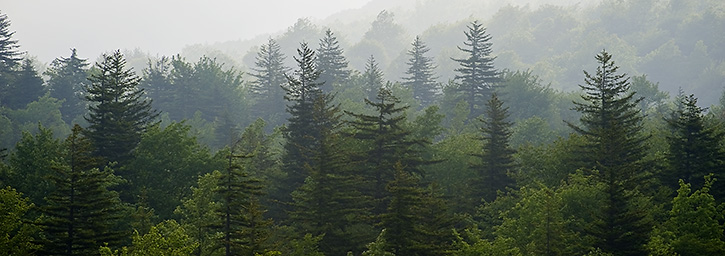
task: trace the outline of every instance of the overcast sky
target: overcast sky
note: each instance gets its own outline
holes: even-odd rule
[[[152,54],[167,55],[179,53],[184,46],[199,43],[208,43],[251,38],[259,34],[278,32],[292,25],[298,18],[307,17],[314,20],[321,19],[342,10],[361,7],[371,0],[258,0],[254,1],[244,0],[132,0],[114,1],[92,0],[3,0],[0,12],[7,15],[11,22],[11,31],[16,31],[14,38],[18,40],[22,51],[38,57],[40,61],[47,63],[58,57],[70,55],[70,48],[77,48],[80,57],[93,60],[103,52],[108,52],[117,49],[130,49],[139,48]]]

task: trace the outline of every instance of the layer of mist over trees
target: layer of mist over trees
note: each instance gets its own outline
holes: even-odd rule
[[[149,57],[140,50],[107,52],[93,61],[83,57],[83,49],[74,49],[45,66],[17,49],[23,43],[14,39],[10,16],[0,14],[0,255],[593,255],[725,255],[725,144],[725,99],[722,95],[725,78],[725,5],[719,1],[644,1],[624,0],[590,5],[502,6],[485,18],[470,17],[426,27],[407,25],[413,20],[462,8],[482,8],[470,2],[449,8],[437,1],[420,2],[399,24],[394,10],[379,10],[370,23],[350,27],[322,26],[302,18],[282,34],[241,43],[190,46],[178,55]]]

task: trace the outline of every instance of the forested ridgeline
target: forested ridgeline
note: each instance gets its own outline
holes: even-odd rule
[[[256,51],[247,73],[211,56],[190,61],[180,55],[147,59],[145,68],[136,73],[120,50],[104,54],[93,64],[72,49],[69,57],[59,57],[41,74],[33,60],[20,53],[7,16],[0,15],[0,202],[0,255],[520,255],[725,255],[724,225],[725,107],[723,103],[702,107],[691,84],[682,84],[676,96],[660,90],[658,82],[634,69],[637,55],[613,54],[629,43],[616,40],[599,41],[600,49],[588,53],[588,63],[572,64],[566,69],[579,69],[576,92],[560,91],[539,76],[536,69],[519,70],[499,62],[513,51],[498,51],[499,36],[486,28],[496,22],[467,21],[452,38],[458,38],[452,58],[433,57],[432,31],[412,38],[396,64],[374,50],[366,51],[363,68],[355,68],[352,59],[332,29],[324,29],[315,40],[296,42],[296,52],[284,52],[280,42],[291,37],[268,38]],[[723,45],[722,31],[695,42],[712,46],[704,56],[713,82],[722,84],[722,61],[715,48]],[[385,31],[393,26],[392,14],[384,10],[372,24],[371,37],[391,39]],[[700,15],[721,23],[724,17],[716,9]],[[399,78],[388,79],[391,64],[403,67]],[[512,7],[501,11],[520,10],[528,17],[551,6],[532,11]],[[511,35],[500,32],[502,40],[523,43]],[[444,83],[442,72],[453,74]],[[696,4],[685,10],[699,10]]]

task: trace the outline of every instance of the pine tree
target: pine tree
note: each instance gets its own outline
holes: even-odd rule
[[[92,145],[90,140],[82,135],[82,129],[79,125],[75,125],[71,135],[66,139],[67,155],[65,161],[54,168],[55,174],[50,178],[57,189],[46,198],[47,204],[40,208],[44,216],[40,224],[44,228],[45,240],[43,244],[44,254],[55,255],[97,255],[99,247],[105,244],[112,246],[119,246],[121,242],[128,234],[116,229],[124,211],[117,193],[108,190],[108,186],[114,184],[115,177],[110,169],[101,171],[96,168],[97,161],[92,154]]]
[[[404,73],[408,76],[403,77],[403,85],[407,86],[413,89],[414,98],[419,101],[421,105],[420,108],[424,108],[434,103],[438,89],[435,80],[437,78],[434,73],[435,66],[431,57],[424,56],[430,50],[420,38],[419,36],[416,36],[411,49],[407,52],[410,57],[407,62],[408,70]]]
[[[644,200],[638,190],[644,180],[646,172],[644,158],[646,150],[645,141],[648,138],[642,135],[642,117],[638,104],[641,99],[634,98],[635,93],[629,91],[628,77],[624,74],[617,74],[618,69],[609,53],[603,51],[595,57],[599,64],[596,74],[592,75],[584,70],[586,85],[579,85],[586,92],[582,96],[583,102],[575,102],[575,109],[581,113],[581,126],[566,123],[578,133],[582,134],[587,141],[579,153],[580,160],[585,164],[584,168],[591,168],[597,170],[595,174],[596,180],[605,184],[606,204],[598,216],[594,226],[590,232],[597,238],[596,245],[604,251],[618,255],[646,255],[645,246],[652,227],[646,206],[637,203]]]
[[[144,90],[137,87],[140,79],[131,69],[125,69],[126,62],[119,50],[109,55],[104,53],[102,62],[95,64],[99,71],[89,78],[91,84],[86,90],[86,99],[91,103],[89,107],[90,113],[84,118],[90,123],[85,135],[93,142],[95,150],[94,155],[102,158],[107,162],[117,162],[122,165],[131,158],[131,152],[139,142],[142,134],[158,115],[151,107],[151,100],[144,98]]]
[[[371,55],[366,64],[365,70],[362,75],[364,86],[363,84],[363,89],[367,96],[367,99],[372,100],[376,98],[380,88],[382,88],[384,85],[383,77],[384,75],[375,60],[374,56]]]
[[[317,64],[318,68],[321,72],[319,79],[322,91],[328,93],[333,92],[334,86],[345,82],[349,77],[351,72],[348,69],[348,62],[343,54],[343,49],[339,47],[339,43],[333,32],[329,29],[327,29],[324,36],[319,43],[319,47],[317,50]]]
[[[466,48],[457,47],[462,51],[468,55],[465,59],[452,59],[459,63],[460,67],[454,70],[460,74],[455,75],[455,79],[460,81],[457,90],[458,96],[468,101],[469,107],[469,119],[477,117],[483,113],[484,105],[501,79],[500,74],[494,67],[494,63],[495,57],[491,56],[492,50],[491,35],[486,33],[486,28],[476,20],[468,26],[468,31],[464,32],[466,39],[464,43]]]
[[[78,58],[75,47],[68,58],[58,57],[51,63],[49,68],[44,74],[49,77],[47,82],[51,97],[64,100],[61,110],[64,122],[69,123],[78,116],[82,115],[85,111],[85,106],[82,98],[83,90],[87,85],[88,79],[88,65],[87,60]]]
[[[167,112],[175,110],[173,109],[176,101],[179,96],[177,91],[179,86],[172,81],[171,74],[173,66],[172,63],[172,59],[165,56],[163,56],[156,60],[149,59],[147,66],[143,71],[143,77],[140,82],[139,86],[145,90],[148,97],[152,99],[155,107],[161,111]],[[178,118],[175,115],[174,118]]]
[[[35,101],[45,93],[45,89],[43,85],[43,81],[35,69],[30,59],[25,59],[22,63],[19,71],[17,71],[12,83],[6,92],[6,99],[3,104],[12,109],[17,109],[24,108],[29,103]]]
[[[316,67],[316,59],[314,51],[308,48],[307,43],[303,43],[297,51],[299,56],[294,58],[299,68],[293,72],[293,76],[287,75],[288,84],[284,88],[286,92],[285,99],[290,103],[287,107],[287,111],[290,115],[289,122],[283,133],[285,139],[284,150],[281,160],[282,164],[282,171],[287,175],[277,195],[282,202],[291,203],[290,193],[302,185],[309,174],[305,166],[311,162],[313,152],[307,149],[318,147],[320,140],[320,129],[314,121],[314,104],[317,98],[321,97],[322,93],[319,88],[318,80],[320,72]]]
[[[280,124],[284,111],[284,102],[285,90],[282,88],[288,80],[284,76],[290,69],[284,66],[285,60],[285,56],[280,51],[280,47],[274,39],[270,38],[267,44],[262,45],[257,55],[255,63],[254,73],[250,74],[257,79],[252,84],[250,89],[256,100],[255,111],[258,116],[265,116],[273,124]]]
[[[716,172],[716,178],[722,177],[723,173],[717,170],[724,170],[725,166],[725,153],[720,146],[725,134],[718,131],[716,127],[707,124],[703,113],[705,110],[697,105],[697,98],[693,95],[689,95],[678,98],[680,108],[675,110],[671,118],[666,120],[673,132],[668,138],[670,149],[667,156],[669,161],[669,171],[663,178],[664,183],[670,185],[673,189],[677,187],[675,183],[677,180],[681,179],[697,188],[703,187],[702,177],[710,173]],[[716,189],[714,192],[720,195]]]
[[[304,184],[293,193],[295,210],[291,213],[291,218],[298,228],[299,233],[309,233],[315,236],[324,235],[320,243],[323,252],[328,255],[342,255],[349,251],[361,251],[364,242],[371,238],[363,228],[369,219],[368,209],[370,200],[359,191],[361,178],[349,165],[350,161],[346,156],[342,147],[343,140],[339,137],[340,113],[338,106],[332,104],[333,97],[328,93],[316,99],[313,115],[313,119],[320,131],[320,142],[314,148],[308,148],[313,156],[305,166],[309,174]]]
[[[15,32],[9,31],[11,23],[6,14],[0,14],[0,105],[5,105],[5,102],[10,99],[6,92],[12,84],[14,79],[17,66],[20,65],[21,55],[22,53],[16,49],[19,48],[18,41],[12,38]]]
[[[232,145],[225,157],[227,162],[226,170],[222,172],[217,184],[218,186],[216,192],[220,200],[217,212],[220,222],[216,223],[212,227],[222,234],[222,244],[226,256],[235,255],[252,255],[265,252],[262,244],[268,235],[264,231],[270,222],[262,217],[262,212],[258,200],[262,190],[261,181],[250,176],[249,172],[241,165],[240,161],[251,156],[235,154],[237,145]]]
[[[387,88],[381,87],[378,91],[377,99],[373,101],[365,99],[366,104],[374,108],[374,114],[369,115],[346,112],[355,119],[349,122],[354,129],[352,136],[365,144],[363,150],[355,160],[362,161],[360,172],[364,175],[366,182],[371,184],[363,191],[375,200],[374,214],[380,214],[384,212],[387,205],[388,194],[385,190],[385,186],[394,178],[393,166],[399,162],[405,166],[409,172],[422,173],[421,166],[432,162],[421,159],[418,151],[414,149],[414,145],[422,145],[425,141],[410,138],[411,131],[405,127],[406,117],[405,112],[410,106],[400,106],[401,101]]]
[[[507,121],[508,115],[508,107],[503,107],[503,103],[494,92],[486,105],[486,110],[484,119],[480,119],[482,126],[480,129],[481,135],[480,139],[483,143],[482,151],[473,155],[480,159],[480,164],[472,165],[471,167],[477,175],[470,182],[472,205],[478,205],[482,200],[486,202],[492,202],[496,199],[498,191],[505,192],[507,188],[513,188],[516,182],[509,175],[513,171],[514,163],[513,155],[515,152],[509,145],[512,123]]]

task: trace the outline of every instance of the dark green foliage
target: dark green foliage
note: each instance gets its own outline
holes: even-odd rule
[[[321,143],[319,124],[314,119],[314,103],[322,94],[317,81],[321,72],[316,69],[316,59],[314,51],[308,48],[307,44],[302,43],[301,47],[297,50],[299,57],[295,57],[298,67],[291,76],[287,76],[288,85],[284,87],[286,94],[285,99],[290,103],[287,107],[287,111],[290,115],[289,122],[283,133],[285,140],[284,151],[281,159],[282,163],[282,171],[287,175],[278,194],[283,202],[291,202],[290,193],[304,183],[305,178],[309,175],[305,165],[311,162],[314,153],[309,149],[316,148]]]
[[[45,93],[45,89],[43,85],[43,81],[35,69],[31,60],[25,59],[22,63],[19,70],[15,73],[13,81],[7,89],[5,99],[2,104],[12,109],[17,109],[25,107],[30,102],[35,101]]]
[[[82,115],[85,111],[85,103],[83,100],[83,91],[88,83],[88,65],[87,60],[78,58],[75,47],[68,58],[61,57],[54,59],[49,68],[44,74],[49,77],[47,84],[51,96],[64,101],[60,110],[63,116],[63,120],[67,123],[71,122],[77,117]]]
[[[515,182],[511,176],[514,168],[514,161],[513,156],[515,152],[509,145],[512,123],[507,121],[508,115],[508,108],[503,107],[503,102],[499,100],[494,92],[486,105],[487,109],[483,119],[481,119],[482,125],[480,129],[481,133],[480,139],[483,143],[483,148],[478,152],[474,154],[481,162],[470,167],[476,172],[476,176],[470,180],[470,197],[472,206],[476,206],[482,200],[485,202],[493,202],[496,198],[498,192],[506,192],[507,188],[514,188]]]
[[[96,64],[98,71],[89,78],[91,85],[86,88],[86,99],[90,102],[89,113],[85,118],[90,124],[86,131],[86,135],[93,143],[95,150],[94,155],[103,158],[104,163],[116,162],[122,166],[126,164],[131,158],[131,152],[141,140],[141,136],[148,126],[153,123],[158,114],[151,107],[151,100],[144,98],[144,90],[137,87],[140,79],[131,69],[125,69],[126,62],[119,50],[111,54],[104,54],[101,62]]]
[[[413,89],[413,97],[420,102],[420,109],[433,104],[439,91],[438,85],[434,80],[438,78],[434,74],[435,65],[432,58],[424,55],[430,50],[418,35],[412,43],[412,48],[407,53],[410,57],[407,62],[408,68],[405,73],[402,84]]]
[[[375,200],[374,214],[382,214],[387,206],[388,194],[385,190],[385,186],[394,179],[393,167],[397,162],[406,167],[406,171],[422,174],[421,166],[425,163],[413,146],[424,142],[410,137],[411,131],[407,129],[405,125],[406,117],[404,112],[410,106],[400,106],[401,102],[389,89],[382,87],[378,89],[378,93],[375,101],[365,99],[366,104],[373,108],[374,112],[370,114],[346,113],[355,119],[349,122],[354,129],[352,136],[364,144],[356,160],[361,161],[359,167],[365,181],[370,184],[363,191]]]
[[[124,209],[116,192],[109,191],[108,187],[114,185],[117,179],[109,168],[102,171],[97,169],[97,161],[94,157],[91,141],[87,138],[82,136],[82,128],[77,125],[73,128],[73,132],[65,141],[66,152],[63,160],[56,162],[53,168],[55,172],[50,178],[56,189],[46,199],[47,203],[40,208],[43,215],[40,225],[44,228],[43,250],[45,254],[54,255],[97,255],[99,247],[105,244],[114,247],[119,246],[129,233],[117,229],[118,223],[123,217]]]
[[[227,256],[232,255],[252,255],[264,252],[263,243],[267,238],[266,229],[270,222],[262,217],[263,212],[260,208],[259,199],[262,190],[262,186],[259,180],[250,176],[242,162],[250,156],[236,154],[236,145],[232,145],[228,152],[224,152],[227,163],[219,178],[215,192],[219,198],[219,206],[217,213],[219,222],[212,225],[213,228],[222,234],[221,243]]]
[[[131,189],[133,194],[140,195],[144,193],[148,195],[148,204],[162,220],[170,218],[175,208],[180,204],[181,200],[192,192],[187,189],[195,184],[198,176],[211,170],[223,168],[222,161],[213,159],[208,149],[198,143],[191,133],[191,126],[183,123],[173,123],[163,128],[158,125],[151,126],[143,135],[139,144],[133,153],[133,158],[124,169],[133,170],[133,175],[125,177],[131,182]]]
[[[375,99],[378,92],[384,85],[383,77],[383,73],[378,66],[376,62],[374,57],[371,55],[366,64],[364,72],[362,75],[363,83],[363,90],[367,96],[367,100],[371,100]]]
[[[484,113],[484,106],[497,85],[501,82],[500,73],[495,69],[493,61],[496,59],[492,56],[491,41],[491,35],[486,33],[486,28],[476,20],[468,26],[468,31],[464,32],[466,39],[464,43],[465,48],[457,47],[467,55],[467,58],[457,59],[452,59],[459,63],[460,67],[454,70],[458,73],[454,78],[460,81],[458,86],[455,91],[461,99],[465,99],[469,105],[469,118],[475,118]]]
[[[349,78],[351,72],[348,68],[348,62],[343,54],[343,49],[339,46],[339,42],[330,29],[326,29],[324,38],[320,39],[319,46],[317,50],[317,66],[321,73],[319,79],[322,91],[327,93],[331,93],[335,87],[346,82]]]
[[[13,39],[14,31],[10,31],[11,22],[7,16],[7,14],[0,14],[0,107],[7,104],[5,102],[10,100],[9,92],[8,91],[13,85],[16,69],[21,59],[21,52],[16,49],[19,48],[18,41]]]
[[[54,138],[52,131],[41,126],[38,126],[38,132],[34,136],[27,132],[23,132],[22,139],[15,145],[15,150],[10,156],[8,160],[10,168],[10,172],[7,178],[8,185],[12,185],[21,192],[25,194],[31,201],[37,205],[42,204],[44,196],[54,190],[54,184],[47,178],[52,172],[52,168],[55,162],[59,162],[63,157],[64,151],[61,141]]]
[[[255,59],[255,67],[252,69],[256,72],[250,74],[257,79],[251,85],[250,90],[256,102],[254,106],[254,114],[265,118],[274,125],[280,124],[284,118],[284,100],[285,92],[283,88],[287,81],[285,75],[290,69],[284,66],[285,60],[285,56],[280,51],[280,47],[274,39],[270,38],[266,44],[262,45]]]
[[[596,74],[592,75],[585,71],[585,85],[579,85],[586,92],[582,96],[583,102],[575,102],[575,109],[582,113],[581,127],[568,123],[574,130],[584,136],[586,143],[578,153],[584,167],[597,170],[594,177],[600,182],[604,183],[607,200],[604,207],[597,216],[595,227],[590,230],[598,240],[596,246],[606,252],[618,255],[641,255],[646,254],[645,245],[652,227],[646,205],[640,204],[642,197],[639,193],[639,188],[643,186],[647,173],[643,159],[646,151],[645,140],[648,138],[642,135],[642,117],[638,104],[641,99],[634,98],[635,93],[629,91],[629,82],[625,74],[617,74],[618,67],[614,65],[611,55],[604,50],[595,57],[599,65]]]
[[[294,210],[291,214],[291,218],[300,234],[309,233],[315,236],[324,235],[319,244],[322,251],[328,255],[342,255],[349,251],[360,252],[364,243],[373,237],[369,233],[370,218],[369,214],[370,198],[363,195],[359,190],[364,181],[358,173],[354,173],[355,169],[348,166],[352,162],[348,158],[338,131],[340,124],[340,111],[338,106],[332,104],[333,97],[327,93],[315,100],[313,119],[319,130],[319,142],[313,147],[307,147],[312,156],[305,165],[309,175],[302,186],[293,192]]]
[[[725,153],[722,148],[721,144],[725,135],[712,124],[708,123],[704,114],[705,109],[697,106],[697,98],[693,94],[678,99],[680,108],[676,109],[667,122],[673,133],[667,138],[669,143],[669,153],[667,157],[669,161],[669,171],[664,173],[661,181],[674,189],[678,187],[674,183],[680,179],[696,188],[702,187],[702,177],[710,173],[715,173],[717,179],[725,180],[722,171],[725,167]],[[724,194],[715,189],[713,193],[719,196]]]

